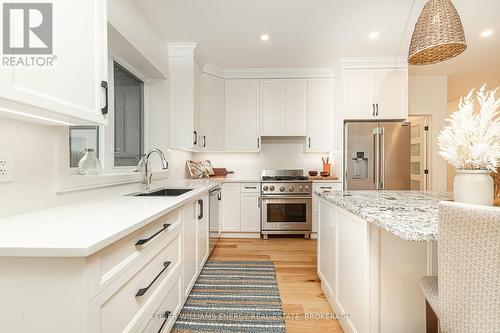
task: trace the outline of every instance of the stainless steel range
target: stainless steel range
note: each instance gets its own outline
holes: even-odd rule
[[[304,174],[303,170],[263,170],[262,175],[261,193],[262,201],[262,233],[265,239],[271,234],[304,234],[305,238],[309,238],[311,233],[312,225],[312,184]]]

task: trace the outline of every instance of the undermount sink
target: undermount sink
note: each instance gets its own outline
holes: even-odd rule
[[[149,192],[144,192],[133,194],[131,195],[134,196],[155,196],[174,197],[179,196],[188,192],[192,191],[194,189],[186,188],[165,188],[161,189]]]

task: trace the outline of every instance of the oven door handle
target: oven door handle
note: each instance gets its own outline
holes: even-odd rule
[[[264,195],[263,194],[262,199],[274,199],[278,200],[285,199],[312,199],[312,195],[310,196],[300,196],[288,195],[290,196],[281,195],[277,196],[273,195]]]

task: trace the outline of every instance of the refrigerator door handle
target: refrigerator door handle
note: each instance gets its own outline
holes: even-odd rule
[[[377,156],[378,156],[377,149],[377,144],[378,136],[375,128],[373,131],[373,164],[372,162],[373,168],[373,184],[375,185],[375,189],[377,189],[378,185],[377,172],[377,163],[378,165]]]
[[[380,128],[379,131],[379,153],[380,151],[379,158],[379,163],[380,161],[379,168],[379,189],[384,189],[385,177],[385,169],[384,162],[385,164],[384,135],[384,128]]]

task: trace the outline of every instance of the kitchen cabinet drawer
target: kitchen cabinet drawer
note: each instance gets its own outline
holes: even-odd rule
[[[88,262],[89,272],[88,276],[89,296],[90,299],[96,295],[142,258],[159,243],[166,239],[173,239],[178,232],[181,226],[181,217],[179,211],[175,211],[160,218],[155,221],[131,234],[120,241],[116,242],[88,258]],[[135,245],[141,243],[143,245]]]
[[[182,281],[179,273],[178,276],[173,276],[159,296],[161,302],[159,306],[155,307],[153,311],[147,311],[144,323],[145,327],[142,332],[147,333],[158,333],[169,332],[173,326],[176,318],[182,307]]]
[[[244,193],[259,193],[260,191],[260,183],[242,183],[241,186],[241,192]]]
[[[340,182],[334,182],[330,183],[326,182],[317,182],[313,183],[313,191],[331,191],[342,190],[342,183]]]
[[[143,321],[145,312],[151,307],[173,273],[180,265],[181,245],[181,233],[179,227],[174,238],[163,240],[131,269],[121,276],[111,285],[93,299],[90,303],[90,328],[89,332],[98,333],[131,332],[136,332]]]

